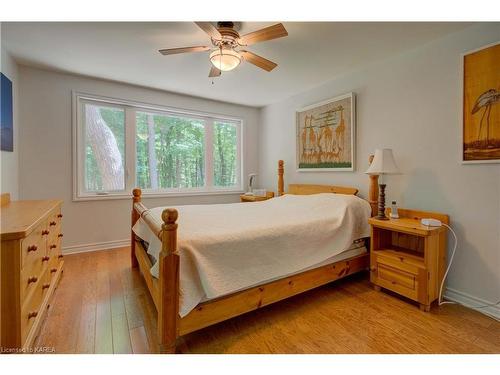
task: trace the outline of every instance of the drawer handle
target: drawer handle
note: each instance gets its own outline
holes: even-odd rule
[[[58,214],[57,216],[58,218],[62,218],[64,216],[62,214]]]
[[[51,244],[49,248],[52,249],[56,248],[58,246],[54,244],[52,246]]]
[[[54,268],[50,270],[50,273],[54,273],[58,271],[56,270],[58,269]]]
[[[63,234],[58,234],[58,237],[61,238],[63,237]]]
[[[29,286],[30,282],[31,283],[39,281],[37,280],[39,279],[35,276],[31,276],[33,277],[29,277],[27,281]]]
[[[372,267],[371,269],[370,267],[370,272],[375,272],[376,271],[376,267]]]
[[[58,258],[61,259],[65,256],[62,255],[59,255]]]
[[[392,284],[395,285],[398,283],[395,281],[391,281]]]
[[[42,258],[42,262],[48,261],[50,258],[49,256],[45,256]]]
[[[52,221],[48,224],[51,226],[55,226],[56,224],[56,222],[54,221]]]
[[[50,287],[50,284],[48,283],[42,285],[42,290],[44,290]]]
[[[29,312],[28,315],[28,319],[34,318],[37,317],[38,313],[39,312],[35,311],[33,312]]]
[[[32,251],[35,251],[39,248],[35,245],[30,245],[32,246],[28,246],[27,251],[28,253]]]
[[[47,230],[42,230],[42,233],[40,234],[44,235],[48,235],[50,232]]]

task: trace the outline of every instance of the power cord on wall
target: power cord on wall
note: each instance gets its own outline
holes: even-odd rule
[[[442,301],[442,293],[445,281],[452,264],[456,251],[458,243],[458,239],[456,234],[452,228],[448,225],[444,223],[440,223],[449,229],[452,234],[454,238],[454,244],[452,252],[449,263],[446,269],[440,286],[438,302],[439,306],[446,304],[460,304],[464,306],[472,308],[479,309],[496,306],[500,305],[500,301],[493,304],[487,304],[479,306],[469,305],[452,301]],[[490,315],[492,314],[486,314],[495,320],[500,321],[497,317]]]

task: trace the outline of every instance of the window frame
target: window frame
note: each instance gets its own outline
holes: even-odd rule
[[[85,93],[72,90],[72,130],[73,137],[72,141],[73,165],[73,201],[124,199],[130,198],[131,190],[137,186],[136,177],[136,112],[143,112],[178,117],[183,116],[195,119],[199,119],[204,123],[205,133],[205,183],[204,187],[188,188],[150,189],[142,189],[143,196],[151,198],[214,195],[237,194],[243,193],[243,183],[244,159],[243,155],[244,135],[244,122],[242,118],[214,113],[200,112],[133,101]],[[84,103],[88,103],[124,109],[125,121],[125,151],[124,160],[125,190],[106,192],[88,192],[85,188],[85,167],[84,163],[85,139],[84,114],[82,110]],[[232,187],[221,187],[213,186],[213,130],[214,122],[221,122],[235,124],[237,131],[237,161],[236,166],[237,184]]]

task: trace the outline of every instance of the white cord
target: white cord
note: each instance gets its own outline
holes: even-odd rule
[[[450,269],[453,261],[454,255],[455,255],[458,243],[458,239],[456,234],[450,226],[444,223],[441,223],[450,230],[455,240],[452,252],[449,263],[445,272],[440,286],[438,302],[439,306],[446,304],[457,304],[457,302],[449,301],[442,301],[442,292],[445,280]],[[471,308],[482,308],[499,305],[500,301],[499,302],[482,306],[478,306],[468,305],[462,304],[465,306]],[[485,314],[498,321],[500,320],[498,318],[489,314]]]
[[[442,301],[442,292],[445,280],[450,269],[453,261],[454,256],[456,252],[458,241],[456,234],[452,228],[448,225],[444,223],[441,224],[445,226],[451,231],[451,232],[455,240],[454,245],[450,259],[449,263],[445,272],[440,286],[438,304],[440,306],[444,304],[455,304],[455,302],[449,301]]]

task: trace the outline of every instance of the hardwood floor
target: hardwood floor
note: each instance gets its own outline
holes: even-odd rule
[[[500,353],[500,323],[472,310],[456,305],[447,305],[440,308],[433,307],[430,313],[421,312],[417,306],[385,292],[375,292],[364,274],[345,279],[188,335],[180,339],[179,352],[184,353]],[[65,271],[55,295],[46,320],[36,341],[37,346],[55,347],[55,353],[158,353],[156,334],[156,311],[143,280],[137,269],[130,269],[128,248],[120,249],[65,256]]]

